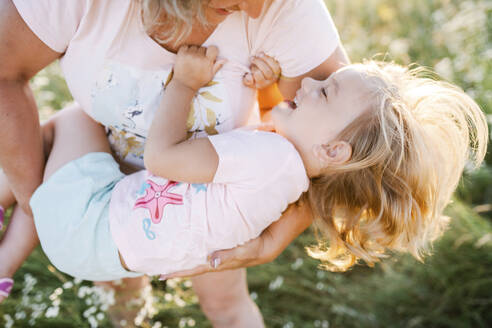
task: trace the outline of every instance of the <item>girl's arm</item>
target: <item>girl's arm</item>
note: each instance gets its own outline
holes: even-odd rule
[[[208,138],[203,138],[191,140],[186,140],[187,134],[186,124],[193,98],[198,90],[209,82],[222,66],[224,61],[216,61],[218,51],[216,47],[205,48],[201,47],[180,47],[174,69],[173,78],[166,88],[163,98],[151,126],[145,148],[144,157],[145,167],[154,174],[172,180],[194,183],[207,183],[213,180],[218,164],[218,155]]]
[[[209,264],[201,265],[190,270],[186,270],[160,276],[162,280],[179,277],[185,277],[194,276],[209,272],[221,271],[254,266],[267,263],[272,261],[300,234],[311,225],[313,218],[309,207],[304,201],[298,204],[291,204],[283,214],[281,219],[273,223],[263,231],[260,236],[232,249],[216,251],[208,257]]]

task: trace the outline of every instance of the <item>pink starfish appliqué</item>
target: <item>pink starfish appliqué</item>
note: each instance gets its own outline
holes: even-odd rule
[[[169,204],[183,205],[183,196],[178,194],[167,192],[171,188],[179,183],[172,181],[167,182],[164,186],[157,184],[151,180],[147,180],[147,183],[151,186],[146,189],[146,195],[138,199],[135,204],[134,209],[139,208],[144,208],[148,209],[151,215],[151,219],[154,224],[158,224],[161,220],[163,215],[164,207]]]

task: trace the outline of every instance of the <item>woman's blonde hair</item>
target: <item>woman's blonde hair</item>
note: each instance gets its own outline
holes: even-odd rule
[[[196,20],[203,25],[207,25],[207,21],[204,12],[204,5],[210,0],[142,0],[142,19],[147,33],[155,38],[158,42],[163,43],[173,42],[177,44],[189,35],[192,30],[193,24]]]
[[[371,61],[351,66],[364,74],[370,94],[368,100],[370,108],[341,132],[339,138],[350,143],[353,151],[350,161],[342,166],[328,168],[324,175],[311,179],[311,187],[306,196],[315,214],[315,225],[319,242],[317,246],[308,248],[309,255],[321,260],[325,268],[334,271],[345,271],[360,259],[371,265],[384,257],[385,250],[407,251],[420,260],[429,250],[430,242],[440,235],[448,222],[442,213],[458,183],[468,158],[478,167],[485,155],[488,135],[488,129],[485,117],[476,103],[460,89],[448,83],[435,80],[429,72],[421,68],[408,69],[395,64]]]

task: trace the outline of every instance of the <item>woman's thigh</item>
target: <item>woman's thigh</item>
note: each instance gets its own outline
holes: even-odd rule
[[[237,269],[228,271],[209,273],[192,278],[193,288],[199,298],[201,304],[205,311],[210,310],[214,311],[225,307],[232,306],[236,303],[244,301],[248,299],[249,295],[246,277],[246,269]]]
[[[45,125],[51,126],[53,135],[52,145],[46,165],[44,179],[48,179],[54,172],[64,165],[91,152],[106,152],[110,153],[110,148],[105,133],[104,128],[92,119],[77,105],[72,105],[62,110],[53,116]]]

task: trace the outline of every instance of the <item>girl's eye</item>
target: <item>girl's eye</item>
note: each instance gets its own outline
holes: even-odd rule
[[[321,92],[325,98],[327,97],[326,90],[323,88],[321,88]]]

